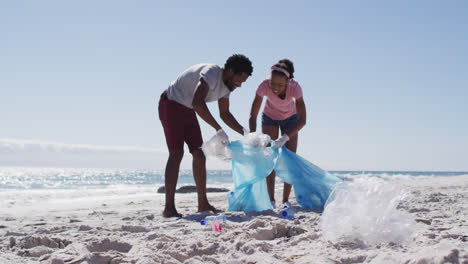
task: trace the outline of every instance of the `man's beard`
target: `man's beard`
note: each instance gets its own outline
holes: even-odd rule
[[[227,80],[229,81],[225,82],[225,84],[231,92],[233,91],[235,87],[231,80]]]

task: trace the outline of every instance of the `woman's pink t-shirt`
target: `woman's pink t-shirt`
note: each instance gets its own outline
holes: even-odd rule
[[[288,82],[286,90],[286,95],[284,99],[280,98],[272,92],[270,85],[270,78],[266,78],[257,88],[256,94],[260,96],[266,96],[267,100],[264,108],[263,113],[274,120],[283,120],[288,118],[295,114],[296,114],[296,106],[295,102],[292,98],[298,99],[302,97],[302,90],[299,84],[295,80],[291,79]]]

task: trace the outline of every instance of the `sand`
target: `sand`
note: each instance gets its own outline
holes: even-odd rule
[[[2,209],[0,216],[0,263],[203,263],[419,263],[468,263],[468,176],[426,178],[402,183],[411,193],[411,197],[399,203],[398,208],[414,217],[418,228],[409,241],[403,244],[389,243],[366,245],[358,241],[348,241],[332,242],[325,239],[320,228],[321,214],[308,209],[302,209],[291,199],[295,213],[295,220],[280,219],[278,209],[259,213],[226,212],[228,222],[221,224],[226,233],[215,232],[199,223],[208,213],[196,213],[196,195],[192,193],[176,195],[177,208],[185,217],[165,219],[161,216],[164,200],[164,194],[154,193],[138,194],[83,203],[42,204],[39,208],[34,205],[11,209]],[[214,206],[227,211],[227,199],[225,193],[209,193],[208,197]],[[275,197],[281,197],[280,187]]]

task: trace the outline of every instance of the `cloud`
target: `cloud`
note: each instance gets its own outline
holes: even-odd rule
[[[79,144],[69,144],[31,140],[5,139],[0,139],[0,166],[31,167],[29,166],[52,167],[100,168],[124,168],[147,169],[164,169],[168,156],[167,150],[126,146],[102,146]],[[211,169],[230,169],[229,165],[225,163],[214,161],[209,161],[207,167]],[[186,152],[181,165],[181,169],[190,169],[192,161],[191,155]]]

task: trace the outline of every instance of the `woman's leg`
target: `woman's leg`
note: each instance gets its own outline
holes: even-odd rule
[[[273,170],[271,174],[266,178],[267,188],[270,199],[270,201],[275,201],[274,195],[275,193],[275,171]],[[262,133],[266,134],[270,136],[272,140],[276,140],[278,137],[279,132],[279,128],[275,126],[263,126],[262,124]]]
[[[298,134],[295,134],[297,135],[291,137],[286,143],[285,145],[287,149],[291,150],[292,152],[296,153],[298,140]],[[292,185],[285,183],[284,182],[283,197],[283,204],[287,202],[288,202],[291,190]],[[282,135],[283,134],[286,132],[282,131]]]

